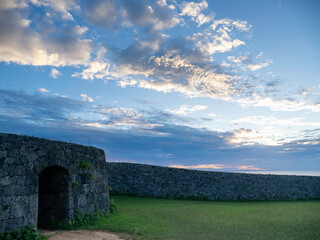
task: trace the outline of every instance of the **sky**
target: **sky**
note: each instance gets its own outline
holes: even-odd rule
[[[145,1],[136,0],[0,0],[0,132],[22,134],[94,146],[104,149],[108,162],[130,162],[191,169],[250,172],[269,171],[320,171],[320,2],[316,0],[241,0],[184,1],[170,0]]]

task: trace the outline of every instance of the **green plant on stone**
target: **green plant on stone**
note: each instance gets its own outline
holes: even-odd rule
[[[75,159],[73,159],[71,160],[72,164],[77,164],[79,162]]]
[[[89,159],[85,159],[81,161],[79,165],[79,169],[83,170],[87,170],[87,171],[91,170],[92,166],[88,160]]]
[[[116,203],[115,204],[114,199],[110,199],[109,213],[110,212],[112,214],[116,214],[118,211],[118,207]]]
[[[90,175],[91,180],[94,180],[95,178],[95,176],[92,172]]]
[[[73,182],[73,184],[74,186],[79,187],[80,185],[80,183],[76,181],[77,182]]]

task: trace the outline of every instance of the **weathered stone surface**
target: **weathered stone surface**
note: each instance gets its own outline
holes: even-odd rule
[[[191,170],[170,168],[139,164],[125,163],[107,163],[108,180],[114,194],[121,194],[167,198],[221,200],[235,201],[268,200],[286,200],[309,199],[320,198],[320,177],[302,176],[290,176],[236,173],[214,172]]]
[[[88,147],[75,144],[67,143],[11,134],[0,134],[0,232],[16,229],[31,224],[36,225],[38,222],[38,212],[47,213],[51,212],[54,216],[61,217],[66,220],[71,220],[74,216],[76,209],[84,209],[87,213],[94,210],[93,206],[96,204],[100,210],[107,210],[109,206],[109,197],[105,157],[103,150],[92,147]],[[86,178],[86,183],[81,183],[81,174],[85,174]],[[51,178],[46,178],[47,174],[51,174],[56,181],[46,180]],[[82,169],[81,164],[90,166],[90,168]],[[39,191],[39,186],[43,186],[41,191]]]
[[[11,183],[10,178],[11,177],[7,176],[5,177],[1,177],[0,180],[0,186],[4,187],[5,186],[9,185]]]

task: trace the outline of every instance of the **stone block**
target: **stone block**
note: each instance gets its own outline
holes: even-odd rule
[[[26,211],[26,207],[24,203],[22,202],[14,202],[13,204],[12,202],[10,214],[10,218],[18,218],[24,216]]]
[[[7,151],[0,151],[0,158],[7,158]]]
[[[8,157],[10,158],[6,158],[5,161],[6,164],[10,165],[14,163],[14,158]]]
[[[4,232],[5,230],[5,222],[0,220],[0,232]]]
[[[83,207],[87,205],[87,199],[86,195],[82,194],[80,196],[79,194],[78,201],[78,205],[79,207]]]
[[[0,180],[0,187],[4,187],[10,184],[11,184],[11,178],[8,176],[4,177],[1,177]]]
[[[24,220],[23,217],[18,218],[8,219],[9,220],[5,221],[5,231],[9,231],[14,230],[21,228],[25,226],[24,224]]]

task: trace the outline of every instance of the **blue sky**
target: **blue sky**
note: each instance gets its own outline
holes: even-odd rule
[[[190,1],[160,0],[156,1],[104,0],[79,1],[75,0],[3,0],[0,5],[0,131],[34,136],[96,146],[105,150],[108,161],[123,161],[195,169],[230,171],[320,171],[320,54],[319,1],[281,1],[277,0],[259,1]]]

